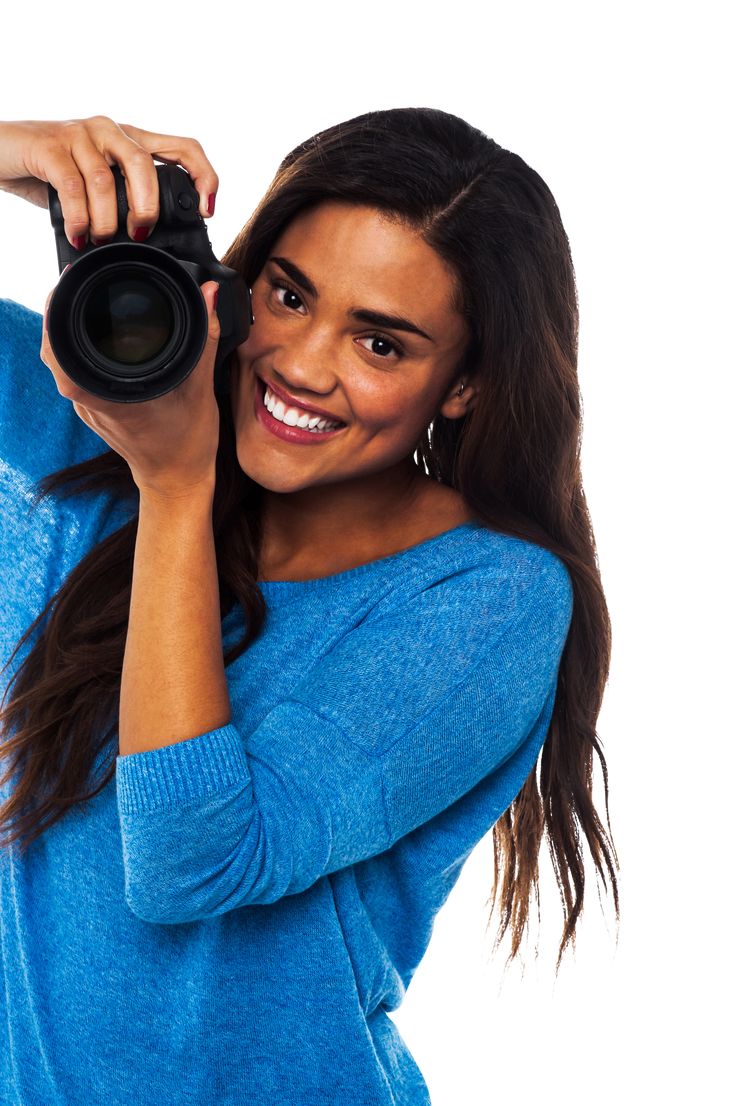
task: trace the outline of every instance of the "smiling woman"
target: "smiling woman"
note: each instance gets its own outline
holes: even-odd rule
[[[610,626],[581,479],[576,290],[569,244],[551,191],[524,161],[457,117],[428,108],[370,112],[313,136],[286,156],[261,204],[222,259],[251,285],[255,318],[248,339],[229,356],[230,394],[216,393],[219,436],[212,478],[171,502],[137,488],[129,463],[80,420],[37,357],[43,319],[17,304],[0,300],[0,577],[4,582],[0,637],[11,673],[0,719],[7,768],[0,782],[0,900],[5,1008],[0,1007],[0,1089],[16,1102],[197,1103],[312,1106],[319,1102],[428,1106],[430,1090],[391,1018],[426,951],[436,918],[473,848],[493,827],[493,904],[518,956],[546,837],[565,913],[557,964],[576,933],[585,886],[584,841],[619,913],[614,847],[592,801],[593,754],[605,765],[595,728],[609,669]],[[107,156],[138,159],[129,184],[154,169],[138,151],[187,163],[204,197],[215,185],[200,146],[95,117],[82,125],[0,124],[0,179],[27,180],[28,167],[2,153],[14,134],[53,134],[41,150],[52,175],[94,173]],[[68,196],[69,233],[105,232],[108,215],[99,207],[83,217]],[[171,434],[173,462],[187,455],[189,434]]]
[[[329,201],[296,217],[280,237],[270,259],[252,286],[255,322],[247,342],[237,349],[237,383],[233,404],[238,460],[243,471],[262,487],[261,577],[318,576],[345,570],[395,552],[471,518],[461,494],[433,480],[415,464],[414,455],[420,437],[438,412],[448,419],[463,417],[472,407],[476,389],[468,380],[458,396],[457,370],[471,335],[456,307],[456,278],[420,235],[375,208]],[[298,424],[300,412],[321,414],[340,427],[315,434],[285,427]],[[265,401],[267,394],[283,404],[270,419]],[[366,330],[381,324],[385,331]]]

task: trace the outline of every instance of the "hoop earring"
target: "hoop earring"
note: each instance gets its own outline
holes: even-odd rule
[[[464,382],[461,382],[461,384],[460,389],[455,393],[459,396],[462,396],[465,386]]]

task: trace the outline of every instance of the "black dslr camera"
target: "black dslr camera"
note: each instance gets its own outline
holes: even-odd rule
[[[49,184],[49,211],[55,234],[60,277],[48,307],[47,332],[53,353],[66,374],[83,389],[108,401],[128,403],[148,401],[172,391],[190,375],[205,349],[208,329],[207,308],[199,285],[209,279],[220,282],[217,310],[221,332],[215,363],[214,392],[229,394],[228,355],[247,338],[252,321],[250,290],[240,274],[220,264],[215,257],[199,210],[199,197],[189,173],[176,164],[157,164],[160,204],[160,218],[146,241],[138,244],[129,238],[126,227],[128,208],[124,177],[118,165],[111,166],[117,192],[118,230],[111,242],[77,251],[66,238],[63,214],[57,191]]]

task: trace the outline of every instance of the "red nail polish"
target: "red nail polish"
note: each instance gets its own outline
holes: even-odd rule
[[[142,242],[146,240],[149,235],[149,228],[145,227],[137,227],[135,229],[133,237],[136,242]]]
[[[215,206],[215,194],[209,194],[208,199],[208,214],[209,216],[213,215]]]
[[[80,251],[85,248],[86,242],[86,235],[74,237],[73,242],[74,248]]]
[[[219,293],[219,285],[215,292],[213,302],[213,309],[216,310]]]

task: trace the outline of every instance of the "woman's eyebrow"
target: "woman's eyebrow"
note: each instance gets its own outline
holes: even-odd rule
[[[380,327],[414,333],[432,342],[432,337],[405,317],[387,314],[363,308],[354,308],[348,313],[359,321]],[[269,260],[277,264],[294,282],[315,299],[320,298],[316,287],[306,274],[294,263],[286,258],[273,256]]]
[[[282,269],[293,281],[314,298],[318,299],[318,293],[314,285],[308,277],[292,262],[285,258],[273,256],[268,260],[279,265]]]

